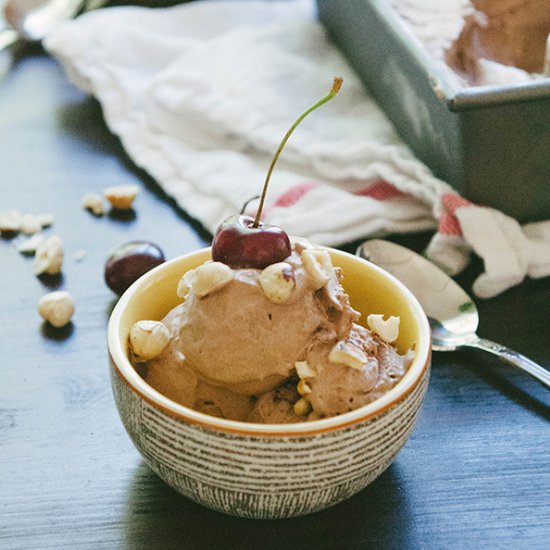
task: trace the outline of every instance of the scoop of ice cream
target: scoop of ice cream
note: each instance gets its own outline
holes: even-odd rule
[[[236,393],[220,388],[211,386],[200,379],[196,373],[188,365],[183,354],[179,349],[179,329],[181,322],[183,305],[172,309],[162,321],[171,334],[171,340],[169,345],[161,355],[141,366],[142,373],[148,384],[167,397],[180,404],[211,415],[236,420],[246,420],[253,405],[252,399],[248,396]]]
[[[317,418],[333,416],[354,410],[375,400],[394,386],[404,375],[412,359],[410,354],[400,355],[395,348],[362,326],[354,325],[345,341],[363,353],[363,358],[352,365],[350,361],[342,362],[332,356],[333,345],[322,343],[312,348],[307,355],[307,363],[315,374],[303,379],[308,386],[307,400],[311,403],[313,417]]]
[[[289,296],[281,302],[273,301],[263,282],[262,271],[255,269],[235,269],[232,278],[221,287],[208,294],[201,296],[191,287],[183,305],[178,348],[185,356],[190,367],[206,382],[248,395],[256,395],[274,388],[289,376],[296,362],[304,359],[308,349],[317,341],[331,341],[346,333],[358,315],[352,308],[339,280],[340,270],[325,266],[326,279],[321,286],[310,265],[302,259],[303,246],[295,245],[293,252],[286,262],[291,267],[285,276],[292,278],[294,286]],[[317,262],[316,268],[323,267]]]

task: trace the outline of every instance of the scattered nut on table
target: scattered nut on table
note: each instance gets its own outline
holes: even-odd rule
[[[21,222],[22,214],[17,210],[14,209],[9,211],[0,212],[0,232],[5,233],[19,233],[21,226]]]
[[[75,310],[74,302],[70,294],[65,291],[55,291],[43,296],[38,303],[38,311],[42,318],[56,328],[61,328],[69,323]]]
[[[34,271],[36,275],[46,274],[55,275],[60,273],[62,267],[64,252],[61,239],[58,236],[54,235],[41,242],[37,247],[34,262]]]
[[[53,221],[53,215],[45,213],[37,214],[22,214],[18,209],[13,209],[8,211],[0,212],[0,232],[7,234],[16,234],[20,232],[29,235],[37,233],[43,228],[52,225]]]
[[[132,350],[139,358],[147,360],[152,359],[160,355],[166,348],[170,340],[170,334],[168,329],[161,321],[142,320],[134,323],[130,331],[130,343]]]
[[[104,195],[114,209],[125,210],[132,208],[133,202],[139,191],[139,188],[135,185],[127,184],[106,188],[104,191]]]
[[[20,231],[25,234],[30,235],[37,233],[42,230],[42,226],[40,218],[36,215],[32,214],[24,214],[21,219]]]
[[[93,193],[86,193],[82,199],[81,204],[82,208],[88,210],[96,216],[102,216],[105,211],[104,207],[103,198],[99,194]]]
[[[28,255],[34,255],[38,247],[45,239],[44,235],[40,233],[36,233],[31,237],[25,239],[17,244],[17,249],[21,254]]]
[[[49,213],[41,213],[36,215],[36,217],[43,228],[53,225],[54,219],[54,218],[53,214]]]

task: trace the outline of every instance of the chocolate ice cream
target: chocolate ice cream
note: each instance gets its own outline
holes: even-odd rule
[[[458,86],[474,86],[512,83],[543,78],[547,36],[550,32],[550,5],[547,0],[449,0],[445,2],[436,2],[429,0],[391,0],[393,6],[410,29],[425,47],[429,53],[447,74],[451,82]]]
[[[447,53],[447,60],[452,67],[464,76],[471,83],[483,82],[485,72],[490,69],[481,60],[516,68],[529,73],[543,73],[547,37],[550,32],[550,3],[546,0],[471,0],[476,10],[465,19],[462,31]]]
[[[208,262],[184,276],[177,291],[185,300],[161,321],[170,331],[170,343],[158,357],[145,362],[134,356],[134,363],[149,384],[172,400],[205,413],[236,420],[266,423],[284,423],[318,419],[348,412],[372,401],[393,387],[404,375],[412,357],[407,354],[401,357],[391,343],[396,335],[396,317],[382,323],[382,329],[371,330],[357,324],[360,316],[352,307],[341,283],[342,271],[332,266],[329,253],[302,240],[294,240],[291,254],[286,260],[263,269],[233,269],[216,262]]]

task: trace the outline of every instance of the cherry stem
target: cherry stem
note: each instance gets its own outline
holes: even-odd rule
[[[323,97],[301,114],[292,125],[284,136],[277,149],[269,167],[260,198],[260,200],[256,215],[252,227],[256,228],[259,226],[261,219],[261,215],[267,191],[268,184],[275,165],[279,157],[281,152],[292,133],[305,117],[322,105],[331,99],[337,94],[341,87],[343,80],[341,77],[335,77],[330,91]]]

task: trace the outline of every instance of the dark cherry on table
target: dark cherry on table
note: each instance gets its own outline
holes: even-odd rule
[[[0,240],[0,548],[12,549],[289,548],[407,548],[545,548],[550,537],[550,394],[536,382],[489,357],[473,353],[434,354],[433,371],[426,403],[414,434],[393,465],[372,485],[346,502],[319,514],[283,521],[255,521],[232,518],[202,508],[169,489],[145,465],[125,433],[111,397],[105,340],[108,317],[117,297],[103,283],[103,265],[110,249],[128,240],[147,239],[160,245],[168,259],[203,246],[212,238],[202,230],[128,160],[116,138],[107,131],[98,103],[72,87],[56,62],[34,49],[23,51],[0,81],[0,212],[14,207],[26,212],[52,212],[56,220],[49,232],[62,236],[67,254],[62,277],[38,278],[32,274],[32,260],[19,255],[9,238]],[[550,368],[550,285],[548,279],[527,282],[490,301],[479,301],[481,335],[503,343]],[[83,194],[121,183],[135,183],[141,188],[134,210],[124,215],[93,216],[79,208]],[[55,288],[70,290],[77,304],[72,325],[56,331],[43,324],[36,311],[36,301],[45,293]],[[430,235],[420,234],[395,239],[420,251]],[[459,280],[468,288],[481,266],[473,265]]]

